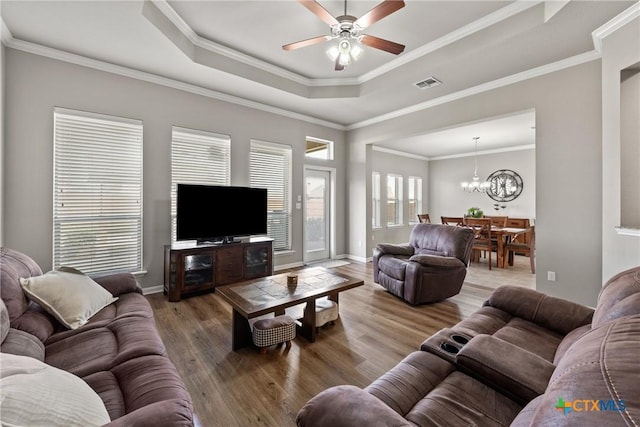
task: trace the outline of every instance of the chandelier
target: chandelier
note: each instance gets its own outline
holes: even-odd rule
[[[474,157],[475,165],[474,175],[471,182],[462,182],[461,186],[464,191],[472,193],[473,192],[477,192],[486,193],[487,189],[490,187],[490,183],[487,181],[483,181],[481,182],[477,172],[477,146],[479,137],[473,137],[475,144],[475,153]]]

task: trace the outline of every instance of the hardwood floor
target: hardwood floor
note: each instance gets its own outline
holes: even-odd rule
[[[372,281],[372,263],[352,263],[334,270],[365,280],[365,285],[340,294],[340,317],[335,325],[321,328],[316,342],[310,343],[298,336],[287,351],[283,345],[271,347],[266,355],[261,355],[256,348],[245,348],[235,352],[231,350],[231,307],[215,293],[196,296],[172,303],[160,293],[147,296],[154,309],[157,325],[170,357],[180,373],[192,397],[198,426],[295,426],[296,413],[312,396],[329,387],[340,384],[352,384],[363,388],[392,367],[410,352],[417,350],[424,340],[442,328],[451,326],[478,309],[491,292],[492,288],[479,284],[464,284],[461,293],[442,302],[414,307],[391,295]]]

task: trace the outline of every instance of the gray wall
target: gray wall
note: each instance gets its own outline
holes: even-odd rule
[[[5,154],[3,161],[5,184],[3,222],[5,228],[4,244],[32,256],[46,272],[52,266],[52,196],[53,110],[55,106],[139,119],[144,122],[143,168],[144,202],[144,266],[149,273],[140,280],[145,287],[162,285],[163,279],[163,245],[170,243],[170,142],[172,125],[231,135],[231,185],[247,185],[249,176],[249,141],[254,138],[293,146],[293,200],[303,193],[303,164],[319,164],[336,168],[337,255],[346,253],[345,190],[346,186],[344,133],[338,130],[142,81],[10,49],[6,49],[4,59],[6,67]],[[335,161],[304,160],[305,139],[307,135],[335,142]],[[293,253],[275,258],[276,267],[302,263],[302,210],[294,210],[293,225]]]
[[[5,46],[0,42],[0,246],[4,246],[4,232],[3,234],[4,226],[4,181],[4,143],[5,99]]]
[[[620,99],[620,71],[640,61],[640,17],[632,20],[603,39],[602,48],[602,81],[601,85],[602,95],[602,167],[603,171],[602,228],[601,226],[603,255],[602,262],[602,281],[606,280],[615,274],[625,269],[640,265],[640,230],[636,229],[636,235],[617,234],[616,227],[621,227],[621,196],[629,187],[639,189],[640,182],[627,181],[621,182],[621,136],[624,132],[621,128]],[[636,115],[635,125],[637,130],[638,120]]]
[[[620,122],[621,126],[620,133],[621,155],[621,217],[620,226],[640,229],[640,63],[636,63],[634,70],[626,70],[621,73],[620,98]]]
[[[456,158],[430,161],[429,187],[429,210],[431,214],[432,222],[440,223],[440,216],[463,216],[470,207],[480,207],[486,215],[504,215],[521,218],[535,218],[536,177],[535,172],[535,149],[528,150],[478,155],[478,172],[481,179],[485,178],[494,171],[501,169],[510,169],[518,173],[523,179],[523,190],[519,197],[512,201],[504,203],[507,207],[496,211],[494,205],[495,201],[485,194],[479,193],[467,193],[461,190],[460,183],[464,181],[469,181],[473,175],[474,165],[473,157]]]
[[[602,240],[599,232],[602,222],[602,143],[602,101],[600,60],[587,63],[478,94],[386,121],[349,131],[350,154],[357,156],[358,161],[349,163],[350,176],[360,174],[364,180],[367,164],[360,161],[368,145],[380,141],[432,131],[514,112],[535,109],[536,115],[536,153],[535,158],[537,250],[537,290],[591,305],[595,304],[601,286],[602,270]],[[372,246],[363,249],[354,242],[367,240],[371,222],[358,222],[357,211],[350,211],[349,252],[364,256],[371,253]],[[356,204],[367,207],[365,193],[350,191],[351,205]],[[547,271],[556,271],[556,282],[547,282]]]

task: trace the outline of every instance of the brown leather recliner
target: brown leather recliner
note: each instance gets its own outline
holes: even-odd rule
[[[595,309],[528,289],[506,286],[497,289],[480,309],[456,325],[442,330],[425,341],[419,351],[414,351],[365,388],[348,385],[337,385],[329,388],[310,399],[297,414],[298,427],[404,426],[408,427],[507,426],[513,427],[564,426],[571,427],[640,426],[640,384],[638,380],[640,345],[640,266],[622,272],[609,280],[602,289]]]
[[[391,293],[414,305],[438,301],[458,294],[465,278],[472,250],[473,232],[467,228],[437,224],[419,223],[415,225],[411,232],[409,242],[404,244],[378,244],[373,253],[373,271],[374,281]]]

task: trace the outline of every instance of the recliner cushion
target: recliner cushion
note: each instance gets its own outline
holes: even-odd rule
[[[560,360],[551,378],[544,395],[529,404],[535,407],[533,417],[529,408],[514,420],[513,426],[572,425],[584,427],[594,426],[637,425],[640,420],[640,382],[638,377],[640,346],[640,316],[628,316],[614,321],[586,333],[571,346]],[[556,408],[562,401],[566,410],[560,410]],[[596,402],[597,410],[593,406],[592,401]]]
[[[395,279],[386,275],[386,274],[380,271],[378,279],[378,283],[389,292],[394,295],[402,298],[404,294],[405,281],[401,280]]]
[[[456,370],[454,365],[430,353],[418,351],[410,354],[394,367],[364,389],[381,400],[399,414],[417,426],[470,425],[495,426],[507,426],[523,407],[471,377]]]
[[[125,361],[138,357],[149,355],[165,355],[166,351],[155,327],[155,323],[152,319],[136,316],[129,316],[117,319],[100,327],[91,328],[46,345],[46,363],[73,373],[79,376],[86,376],[99,371],[108,370]]]
[[[593,316],[592,328],[596,328],[610,321],[629,315],[633,315],[640,314],[640,266],[621,272],[608,280],[603,287],[600,292],[596,309]]]
[[[512,318],[505,326],[494,333],[493,336],[501,339],[533,353],[551,362],[552,362],[558,346],[562,340],[562,336],[547,329],[539,326],[534,323],[518,318]]]
[[[406,266],[408,262],[409,257],[401,256],[385,255],[379,258],[378,265],[379,270],[386,274],[388,276],[394,279],[401,280],[405,280]]]

